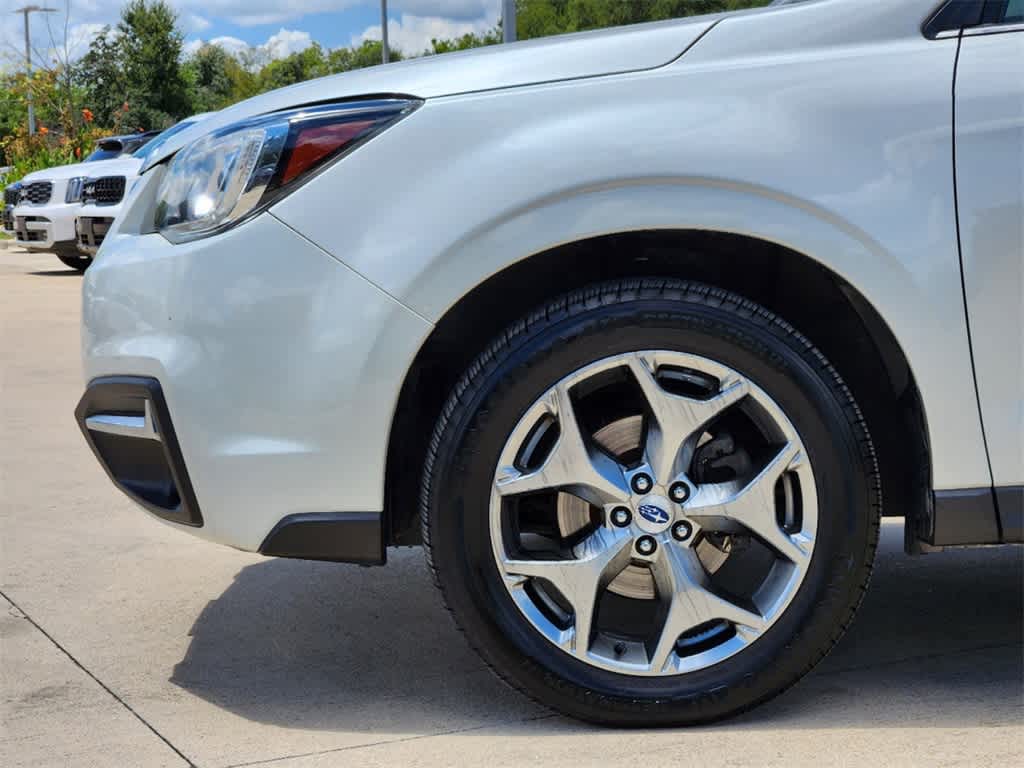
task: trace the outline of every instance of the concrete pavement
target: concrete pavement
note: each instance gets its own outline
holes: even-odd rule
[[[0,606],[0,766],[316,766],[569,765],[932,765],[999,766],[1024,763],[1024,665],[1022,661],[1022,549],[963,550],[913,559],[901,554],[901,524],[888,521],[871,590],[854,627],[829,658],[797,688],[763,708],[727,724],[697,729],[619,732],[595,729],[551,714],[498,683],[466,646],[440,605],[418,550],[391,551],[389,567],[375,569],[268,559],[210,545],[153,522],[115,491],[87,449],[70,415],[83,386],[78,359],[79,278],[50,255],[0,249]]]

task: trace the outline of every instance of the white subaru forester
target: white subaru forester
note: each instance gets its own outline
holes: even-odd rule
[[[113,482],[156,517],[220,543],[277,556],[382,565],[387,546],[424,544],[443,597],[471,643],[503,679],[562,712],[600,723],[646,725],[706,722],[745,710],[789,687],[820,660],[848,626],[868,584],[882,514],[905,516],[908,551],[1024,539],[1022,359],[1022,217],[1024,206],[1024,1],[815,0],[800,4],[549,39],[374,68],[292,86],[236,105],[173,138],[153,154],[84,281],[83,348],[87,387],[76,414],[83,433]]]

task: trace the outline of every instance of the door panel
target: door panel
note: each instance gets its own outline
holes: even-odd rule
[[[1021,331],[1024,324],[1024,104],[1024,31],[1004,31],[985,34],[965,34],[962,39],[955,85],[956,174],[962,260],[976,376],[987,445],[995,486],[1024,485],[1024,338]]]

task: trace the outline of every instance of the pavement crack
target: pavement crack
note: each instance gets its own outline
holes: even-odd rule
[[[10,604],[16,611],[48,640],[76,666],[90,678],[175,753],[191,768],[198,768],[195,763],[191,760],[167,738],[162,734],[122,698],[77,659],[70,652],[27,613],[7,594],[0,590],[0,596]]]
[[[246,768],[297,759],[370,748],[385,745],[397,744],[476,731],[514,722],[530,722],[561,717],[556,713],[546,713],[535,716],[507,721],[500,721],[472,726],[392,739],[386,739],[377,741],[303,753],[299,753],[252,761],[231,764],[223,768]]]

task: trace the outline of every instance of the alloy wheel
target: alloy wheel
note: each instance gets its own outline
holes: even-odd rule
[[[739,652],[762,636],[783,613],[802,583],[812,557],[818,521],[814,475],[799,435],[778,404],[742,374],[710,359],[673,351],[652,350],[607,357],[570,374],[541,395],[526,411],[505,442],[494,477],[489,508],[491,541],[496,566],[514,603],[533,628],[559,648],[586,664],[625,674],[654,676],[680,674],[709,667]]]

